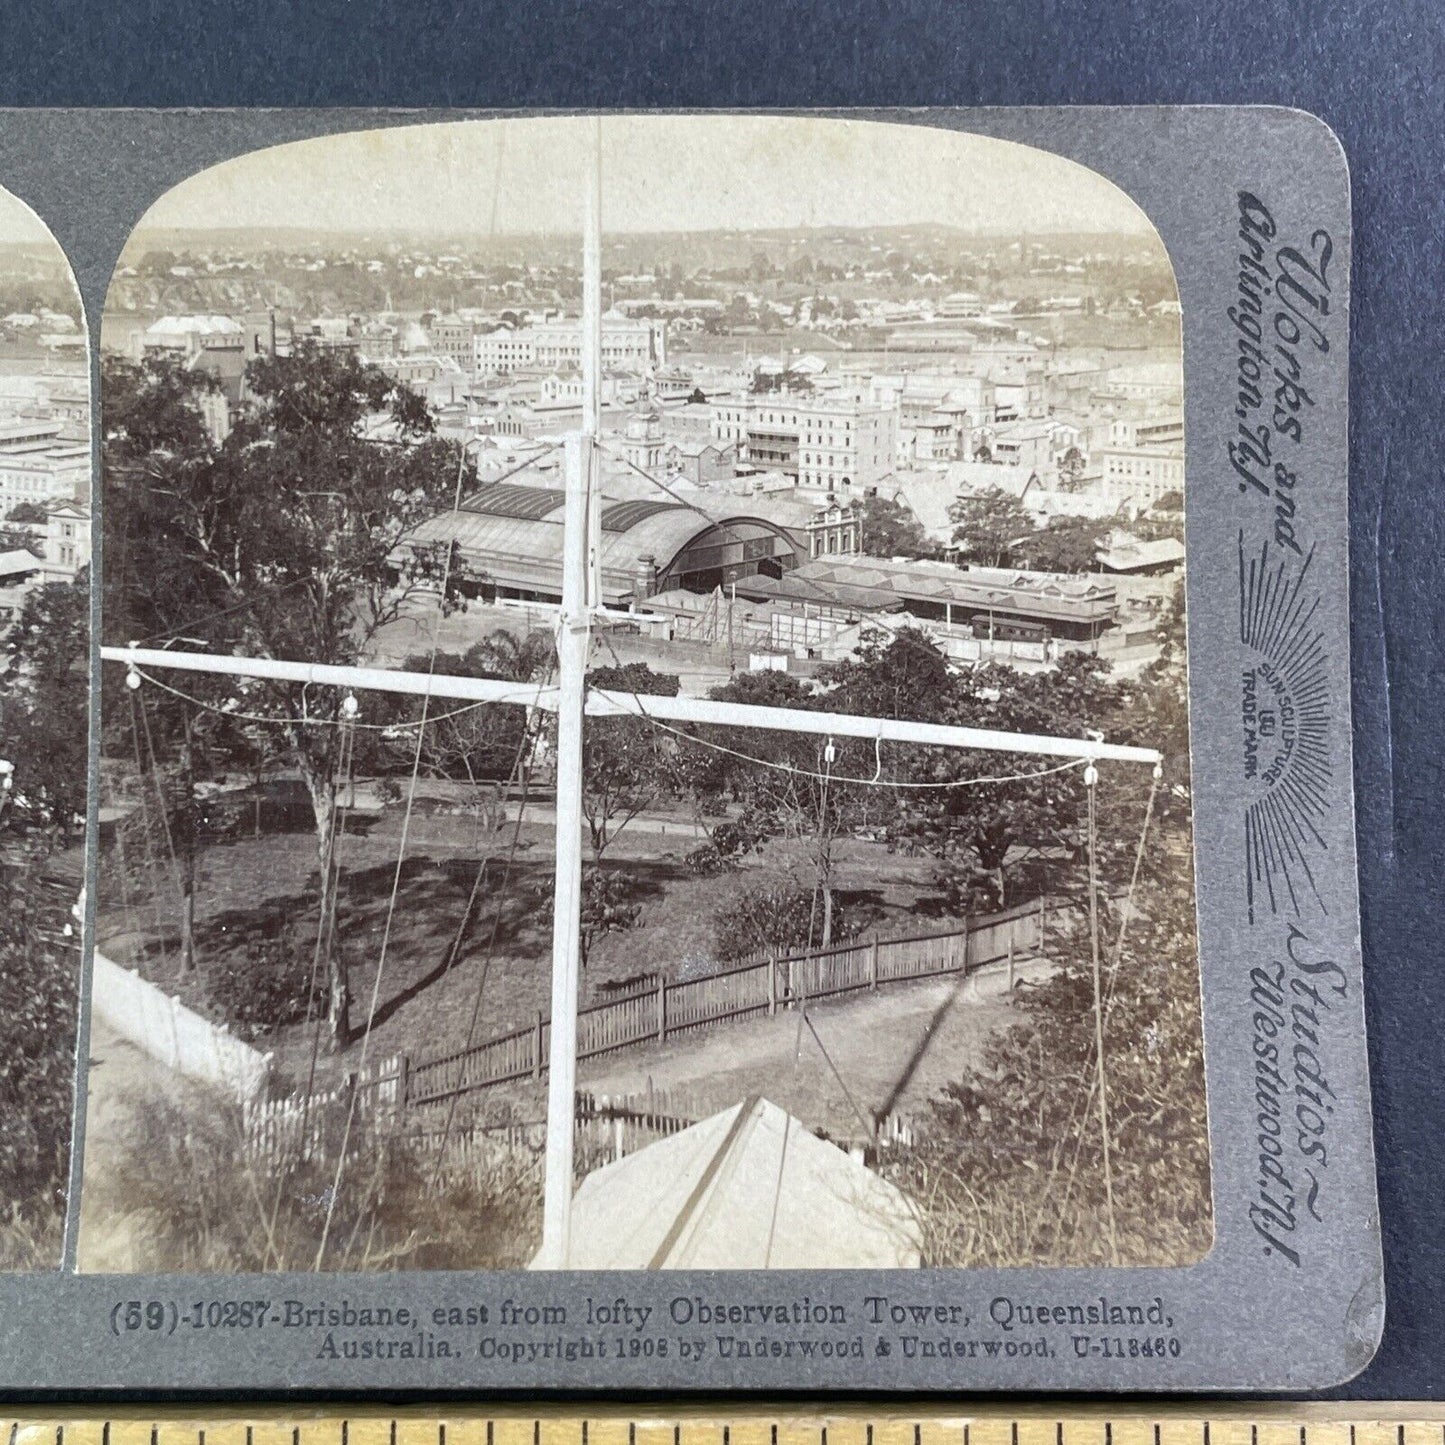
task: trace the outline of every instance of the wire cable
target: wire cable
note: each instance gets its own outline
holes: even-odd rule
[[[413,729],[448,721],[489,705],[509,701],[504,698],[476,701],[448,712],[421,719],[402,720],[392,723],[368,723],[345,717],[328,718],[308,714],[300,718],[242,712],[189,695],[132,664],[131,670],[145,681],[179,700],[224,718],[260,725],[291,727],[331,727],[390,733]]]
[[[873,777],[842,775],[818,772],[744,753],[672,725],[660,719],[643,714],[643,719],[658,728],[697,745],[750,764],[786,773],[799,778],[822,782],[829,781],[836,784],[890,789],[943,790],[1030,780],[1054,775],[1088,765],[1088,758],[1073,759],[1044,769],[1005,775],[975,777],[943,781],[913,781],[882,779],[877,772]]]
[[[423,751],[427,718],[444,609],[439,605],[435,615],[428,673],[428,690],[423,694],[421,726],[418,728],[396,862],[394,869],[357,1068],[358,1075],[364,1071],[370,1047],[373,1026],[386,965],[408,845]],[[356,1113],[359,1090],[352,1089],[334,1176],[313,1267],[315,1273],[321,1270],[338,1199]],[[452,512],[454,517],[459,513],[465,475],[466,455],[464,447],[459,453]],[[449,546],[443,570],[441,593],[444,599],[449,582],[454,552]]]
[[[464,1048],[468,1051],[474,1044],[485,990],[501,927],[502,906],[517,854],[530,790],[534,759],[530,726],[525,728],[518,747],[517,762],[521,763],[522,792],[498,891],[499,895],[473,1001]],[[436,1187],[440,1179],[460,1097],[459,1093],[452,1093],[432,1176],[432,1188]],[[491,858],[488,853],[480,862],[468,908],[469,913]],[[452,946],[452,959],[448,966],[453,966],[460,941],[460,924],[458,935]],[[553,669],[549,668],[538,688],[546,686]]]

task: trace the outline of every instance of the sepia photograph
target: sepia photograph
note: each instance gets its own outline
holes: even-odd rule
[[[790,115],[558,116],[397,126],[259,149],[196,174],[161,197],[135,228],[112,277],[101,322],[100,800],[78,1265],[86,1273],[570,1269],[820,1269],[1190,1265],[1213,1243],[1195,895],[1185,614],[1184,382],[1180,299],[1167,250],[1144,211],[1103,175],[1040,148],[932,126]],[[3,473],[11,632],[4,673],[6,887],[73,904],[71,819],[84,814],[88,409],[78,308],[56,252],[54,293],[0,274],[0,448],[83,456],[74,481],[22,499]],[[73,958],[39,923],[4,946],[38,1026],[20,1021],[27,1049],[73,1046]],[[25,1181],[8,1228],[43,1230],[69,1133],[42,1111],[0,1158]],[[31,1111],[70,1097],[69,1057],[0,1078]],[[73,525],[69,576],[45,549]]]
[[[87,342],[78,290],[65,254],[42,222],[18,198],[0,190],[0,1272],[55,1270],[61,1265],[72,1125],[88,775],[91,516],[91,413]]]

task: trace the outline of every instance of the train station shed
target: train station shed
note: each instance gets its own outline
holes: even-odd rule
[[[759,576],[737,583],[737,595],[752,600],[790,600],[801,606],[840,611],[887,612],[901,607],[917,618],[972,627],[975,635],[1002,640],[1039,640],[1050,637],[1072,642],[1092,642],[1116,623],[1119,612],[1115,579],[1097,574],[1071,575],[988,568],[961,568],[945,562],[877,558],[856,554],[815,558],[778,578]]]
[[[676,587],[704,593],[755,576],[780,577],[808,557],[806,538],[745,509],[714,503],[707,514],[676,499],[608,496],[601,497],[601,588],[605,605],[615,606]],[[479,595],[554,603],[561,597],[564,494],[560,487],[501,482],[484,485],[464,501],[457,513],[443,512],[425,522],[407,545],[453,544],[479,580]]]

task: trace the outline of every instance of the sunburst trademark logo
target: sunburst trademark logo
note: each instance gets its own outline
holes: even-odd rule
[[[1326,844],[1319,827],[1328,807],[1332,767],[1329,754],[1329,684],[1322,631],[1314,622],[1320,596],[1307,587],[1311,559],[1272,561],[1268,542],[1257,555],[1246,556],[1242,533],[1239,544],[1241,641],[1245,652],[1241,675],[1241,783],[1245,805],[1246,889],[1251,923],[1259,912],[1299,914],[1306,895],[1326,911],[1316,884],[1314,864]]]

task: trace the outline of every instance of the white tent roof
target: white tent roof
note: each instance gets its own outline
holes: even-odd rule
[[[588,1175],[573,1199],[569,1269],[629,1269],[886,1268],[917,1267],[920,1261],[915,1216],[901,1191],[769,1101],[754,1097]]]

